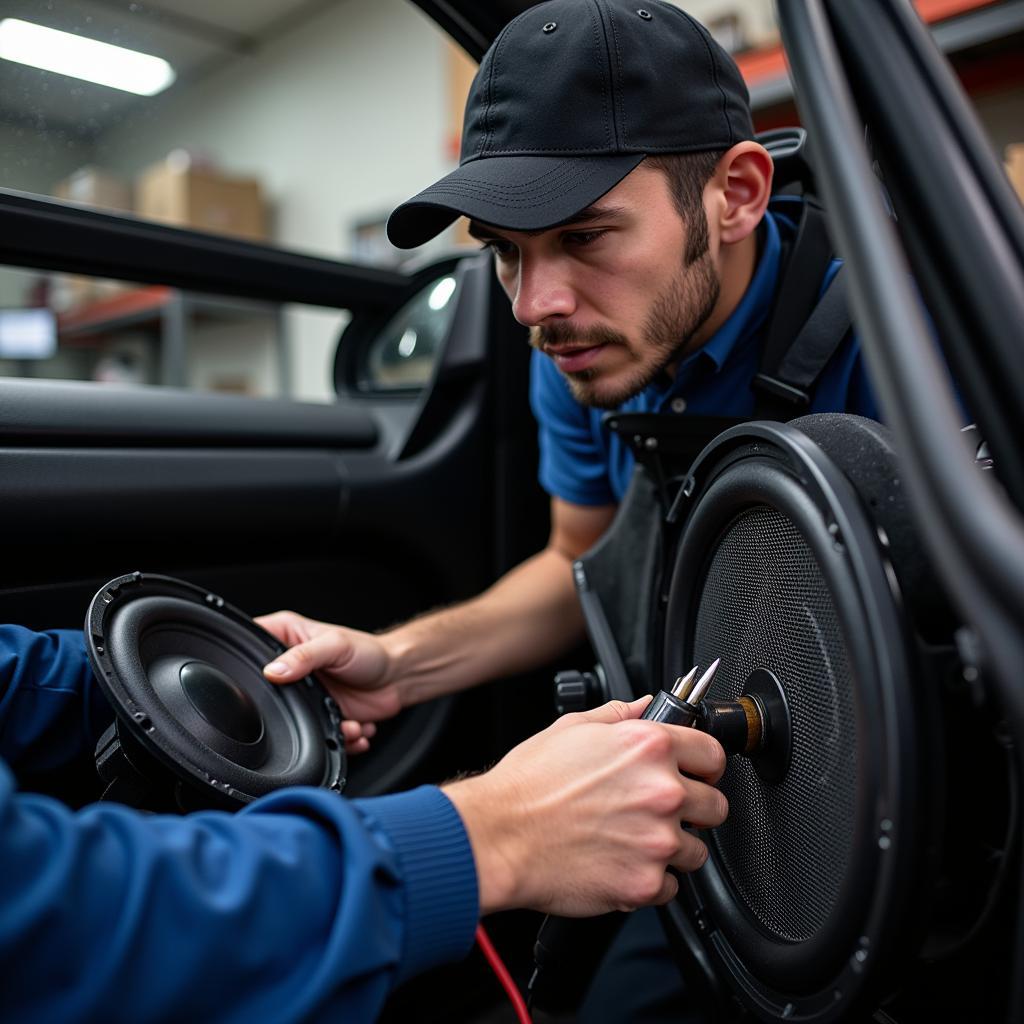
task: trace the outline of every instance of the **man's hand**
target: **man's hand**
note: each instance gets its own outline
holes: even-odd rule
[[[678,882],[665,871],[668,865],[685,872],[699,868],[708,856],[704,843],[681,827],[682,820],[696,827],[715,827],[724,821],[728,808],[725,796],[712,786],[725,770],[725,754],[716,740],[697,730],[638,720],[650,698],[626,704],[614,701],[593,711],[567,715],[547,729],[515,747],[488,773],[448,784],[443,788],[464,820],[477,864],[482,914],[510,907],[527,907],[564,916],[586,916],[668,902],[678,891]]]
[[[390,663],[388,653],[378,637],[372,634],[310,619],[290,611],[281,611],[255,619],[256,623],[291,648],[263,670],[267,679],[277,684],[290,683],[314,672],[340,707],[346,718],[341,727],[347,751],[354,754],[364,752],[376,731],[373,722],[396,715],[403,707],[397,686],[389,679]]]

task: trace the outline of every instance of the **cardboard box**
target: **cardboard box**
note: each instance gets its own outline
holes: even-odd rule
[[[257,179],[228,176],[214,169],[197,165],[185,154],[176,151],[167,158],[143,172],[136,184],[136,211],[140,216],[165,223],[254,240],[266,239],[266,216],[261,186]]]
[[[132,211],[132,193],[130,185],[124,181],[96,166],[84,166],[53,187],[53,195],[58,198],[102,209],[126,212]]]
[[[1012,184],[1022,202],[1024,202],[1024,143],[1014,143],[1005,148],[1005,168]]]
[[[59,314],[78,311],[97,302],[134,290],[140,286],[130,282],[124,282],[81,275],[65,274],[53,274],[50,279],[49,298],[48,304]]]

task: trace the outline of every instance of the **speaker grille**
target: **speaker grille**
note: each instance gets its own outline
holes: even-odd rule
[[[720,656],[723,663],[711,696],[720,699],[736,698],[755,669],[769,669],[783,683],[792,716],[792,761],[786,777],[778,785],[765,784],[745,758],[732,758],[721,785],[731,805],[728,822],[712,832],[711,850],[723,873],[757,921],[773,935],[787,941],[806,941],[816,933],[834,906],[851,857],[857,773],[856,724],[848,659],[836,607],[811,549],[791,521],[772,508],[759,506],[738,516],[718,538],[697,601],[693,659],[703,665]]]

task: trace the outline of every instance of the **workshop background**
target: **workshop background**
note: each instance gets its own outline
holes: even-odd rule
[[[152,4],[104,0],[11,0],[0,9],[0,187],[45,195],[117,213],[235,237],[333,259],[393,266],[425,257],[392,249],[383,232],[390,209],[456,165],[463,104],[475,67],[413,4],[400,0],[167,0]],[[333,354],[347,315],[336,310],[183,294],[172,288],[0,267],[0,375],[148,384],[325,402],[334,398]],[[915,6],[948,54],[1019,194],[1024,188],[1024,0],[916,0]],[[750,88],[758,129],[798,123],[770,0],[693,0],[679,5],[701,19],[736,57]],[[37,25],[161,58],[167,62],[151,96],[33,66],[30,47]],[[427,247],[432,254],[470,243],[459,224]],[[51,63],[63,37],[44,36],[42,64]],[[112,75],[118,54],[100,62]]]

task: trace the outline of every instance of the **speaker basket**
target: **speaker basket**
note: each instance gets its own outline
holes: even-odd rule
[[[116,714],[116,728],[101,740],[97,764],[111,785],[107,796],[160,809],[212,806],[237,807],[284,786],[306,785],[342,791],[345,781],[346,760],[340,733],[341,709],[311,676],[288,686],[274,686],[262,676],[262,667],[286,648],[222,598],[187,582],[160,575],[135,572],[110,581],[93,597],[86,618],[87,650],[95,673]]]

